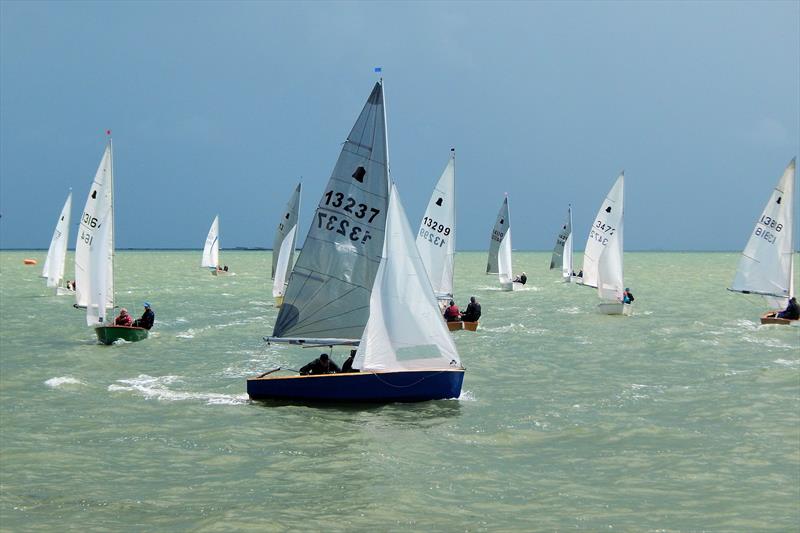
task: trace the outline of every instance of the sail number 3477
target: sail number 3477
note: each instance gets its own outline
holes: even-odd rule
[[[589,235],[589,239],[593,239],[599,242],[604,246],[608,243],[609,239],[616,232],[615,228],[609,225],[598,220],[595,224],[591,230]]]

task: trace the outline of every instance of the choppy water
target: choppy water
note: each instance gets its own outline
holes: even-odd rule
[[[0,262],[0,529],[4,531],[54,530],[215,531],[351,530],[490,531],[797,531],[800,525],[800,328],[757,325],[763,306],[759,299],[726,292],[739,256],[731,253],[626,253],[626,278],[636,297],[635,316],[626,319],[595,314],[596,296],[590,289],[560,283],[557,274],[546,271],[550,253],[514,253],[515,270],[529,273],[528,289],[513,293],[499,292],[494,278],[483,275],[485,253],[459,253],[455,284],[460,304],[475,293],[485,311],[478,333],[458,332],[455,339],[467,371],[459,400],[357,407],[268,406],[246,400],[245,378],[279,365],[296,368],[317,355],[314,351],[263,344],[276,316],[267,282],[270,252],[222,252],[236,276],[216,279],[198,267],[200,252],[119,252],[116,275],[118,302],[139,316],[144,299],[154,304],[158,323],[147,341],[108,347],[96,345],[82,313],[71,308],[71,298],[51,296],[39,276],[43,252],[1,252]],[[40,266],[23,267],[22,257],[38,257]]]

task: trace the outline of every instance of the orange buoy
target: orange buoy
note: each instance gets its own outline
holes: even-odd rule
[[[23,260],[23,263],[26,265],[36,265],[38,260],[34,259],[27,258]]]

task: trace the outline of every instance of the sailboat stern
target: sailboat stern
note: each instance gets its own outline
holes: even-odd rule
[[[97,326],[95,330],[98,340],[103,344],[110,345],[119,340],[123,340],[127,342],[137,342],[146,339],[149,334],[148,330],[140,327],[122,326]]]
[[[247,393],[251,400],[275,400],[309,402],[370,402],[374,403],[413,402],[458,398],[461,393],[464,374],[464,369],[440,369],[432,370],[362,372],[299,376],[266,376],[247,379]]]
[[[602,314],[613,315],[632,316],[632,305],[628,303],[616,302],[604,302],[599,304],[598,305],[598,311]]]

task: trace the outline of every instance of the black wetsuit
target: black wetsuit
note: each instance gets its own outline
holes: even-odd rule
[[[330,359],[328,361],[328,368],[324,367],[322,361],[318,358],[311,362],[300,368],[299,372],[301,375],[318,374],[324,374],[337,373],[341,371],[338,365]]]
[[[795,301],[790,301],[786,309],[778,313],[777,317],[786,319],[795,320],[800,319],[800,305]]]
[[[474,303],[470,302],[467,306],[466,310],[463,315],[461,320],[468,322],[477,322],[481,315],[481,305],[477,302]]]
[[[155,316],[154,312],[148,307],[143,314],[141,318],[137,319],[133,324],[134,327],[141,327],[148,330],[152,328],[154,324]]]

